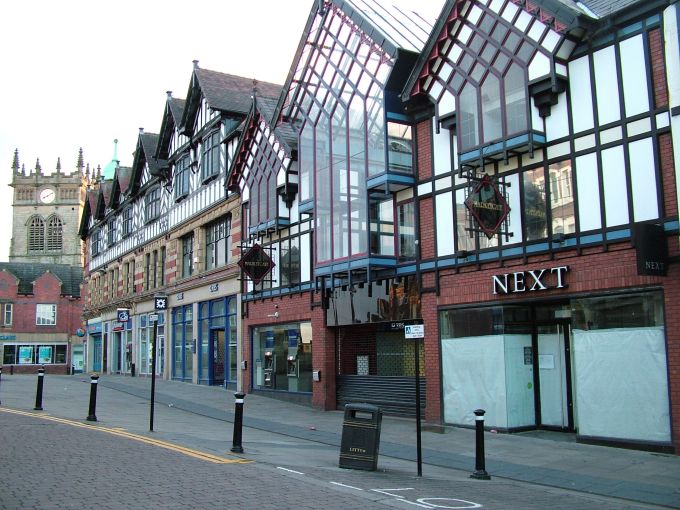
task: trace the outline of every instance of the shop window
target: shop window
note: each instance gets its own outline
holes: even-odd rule
[[[56,325],[57,304],[36,304],[36,325],[46,326],[51,326]]]
[[[295,237],[288,240],[285,240],[280,243],[280,259],[279,270],[281,285],[283,287],[299,284],[301,281],[301,257],[299,245],[300,237]]]
[[[572,169],[571,160],[551,164],[548,169],[550,182],[550,204],[552,227],[552,234],[569,234],[574,233],[576,229],[575,214],[575,205],[573,193],[572,174]]]

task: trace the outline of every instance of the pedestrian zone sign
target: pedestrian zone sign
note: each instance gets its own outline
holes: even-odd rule
[[[404,327],[405,339],[413,339],[424,338],[425,328],[423,324],[418,324],[416,325],[405,325]]]

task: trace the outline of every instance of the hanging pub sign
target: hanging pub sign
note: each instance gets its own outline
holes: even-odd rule
[[[255,285],[259,284],[268,273],[273,269],[275,265],[271,258],[259,244],[254,244],[241,258],[238,264],[247,277],[249,277]]]
[[[484,234],[490,239],[495,235],[508,215],[510,211],[509,205],[494,183],[489,175],[485,175],[476,185],[465,201],[466,206]]]

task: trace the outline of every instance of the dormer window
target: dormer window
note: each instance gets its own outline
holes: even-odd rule
[[[128,236],[132,233],[133,229],[133,210],[131,206],[127,206],[123,211],[122,216],[122,235],[124,238]]]
[[[145,218],[147,223],[156,219],[160,216],[160,206],[161,202],[160,193],[160,187],[156,186],[148,190],[145,196]]]
[[[203,140],[201,155],[201,181],[204,181],[219,174],[220,170],[220,131],[214,131]]]
[[[117,233],[116,230],[116,222],[115,218],[108,220],[107,232],[108,240],[107,238],[108,243],[107,243],[109,247],[113,246],[116,242]]]
[[[188,195],[190,182],[190,172],[191,174],[189,157],[187,154],[176,163],[175,169],[173,187],[175,200],[178,200]]]

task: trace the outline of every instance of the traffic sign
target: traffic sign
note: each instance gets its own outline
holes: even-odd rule
[[[422,323],[418,325],[405,325],[404,327],[405,339],[413,339],[424,338],[425,334],[425,327]]]
[[[149,314],[148,318],[150,322],[157,322],[159,317],[159,315],[157,314]]]
[[[118,322],[127,322],[130,320],[129,309],[125,308],[118,308],[117,311],[117,318]]]

